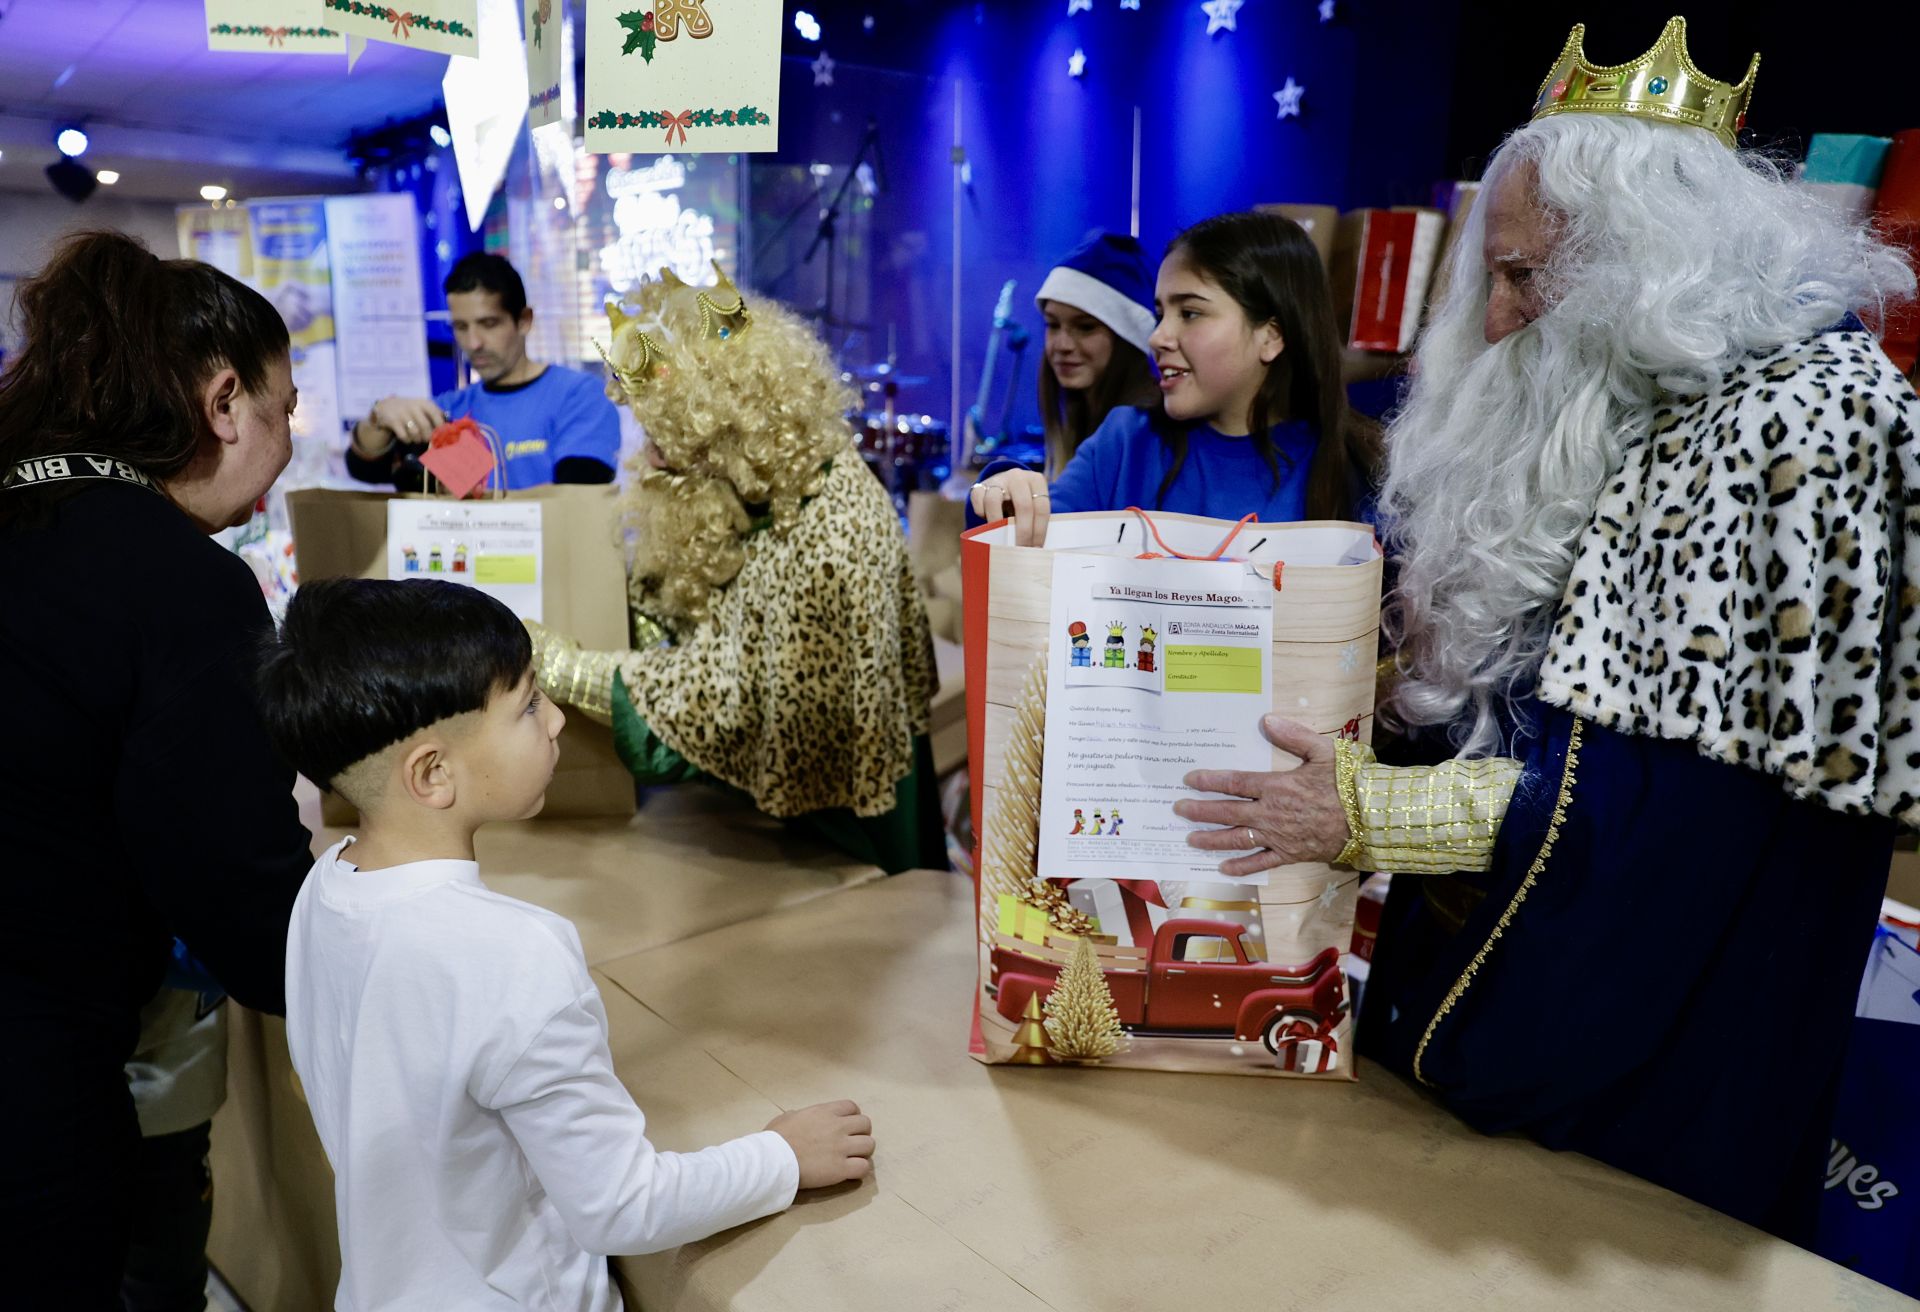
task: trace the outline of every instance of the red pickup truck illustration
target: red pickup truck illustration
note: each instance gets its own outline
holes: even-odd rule
[[[1122,1024],[1132,1033],[1155,1036],[1231,1038],[1246,1042],[1258,1039],[1273,1053],[1302,1026],[1312,1032],[1330,1032],[1345,1015],[1344,980],[1338,948],[1328,947],[1302,966],[1287,966],[1256,959],[1247,952],[1244,926],[1211,920],[1182,918],[1162,922],[1149,949],[1100,949],[1103,972]],[[1047,998],[1064,963],[1065,954],[999,935],[992,950],[987,990],[1002,1017],[1017,1022],[1031,997]]]

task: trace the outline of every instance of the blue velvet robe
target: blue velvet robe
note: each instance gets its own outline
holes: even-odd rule
[[[1845,815],[1788,796],[1778,779],[1704,758],[1688,743],[1625,735],[1582,721],[1575,762],[1568,760],[1575,718],[1534,702],[1523,710],[1538,731],[1523,743],[1525,772],[1484,876],[1395,878],[1361,1016],[1361,1051],[1418,1081],[1466,1121],[1485,1132],[1522,1131],[1552,1148],[1578,1150],[1787,1238],[1805,1241],[1817,1209],[1831,1113],[1850,1017],[1888,872],[1894,823],[1876,816]]]

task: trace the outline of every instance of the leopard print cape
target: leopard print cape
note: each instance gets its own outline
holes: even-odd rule
[[[913,769],[916,738],[928,730],[929,701],[938,684],[927,617],[894,504],[855,451],[850,449],[834,461],[822,488],[787,530],[763,530],[749,538],[744,565],[701,625],[681,635],[678,645],[622,655],[621,677],[637,712],[666,743],[698,768],[749,793],[763,812],[780,817],[844,806],[865,817],[893,810],[896,784]]]
[[[1777,775],[1792,794],[1849,814],[1873,812],[1920,826],[1920,452],[1914,430],[1920,407],[1913,390],[1867,332],[1843,329],[1753,355],[1702,396],[1675,399],[1654,413],[1647,436],[1633,445],[1604,489],[1579,546],[1541,671],[1540,698],[1617,731],[1692,742],[1707,757]]]

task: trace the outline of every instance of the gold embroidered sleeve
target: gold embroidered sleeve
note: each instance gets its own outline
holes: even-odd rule
[[[1505,758],[1455,760],[1429,767],[1393,767],[1380,764],[1366,745],[1342,740],[1337,744],[1336,775],[1350,830],[1350,842],[1338,861],[1355,869],[1412,873],[1480,872],[1488,867],[1498,831],[1519,780],[1520,762]]]
[[[536,680],[541,690],[556,701],[576,708],[598,723],[611,724],[613,712],[612,701],[614,675],[622,660],[630,656],[629,652],[583,651],[577,641],[532,621],[525,622],[532,640]]]

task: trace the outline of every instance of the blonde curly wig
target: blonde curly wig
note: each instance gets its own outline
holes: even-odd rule
[[[653,465],[645,447],[627,457],[625,512],[636,541],[629,585],[635,607],[677,629],[706,618],[714,593],[732,580],[744,559],[744,540],[758,525],[782,534],[796,522],[804,501],[820,492],[833,459],[854,458],[847,414],[857,401],[827,349],[804,320],[771,300],[747,302],[748,323],[723,337],[708,333],[715,302],[731,302],[731,289],[692,288],[670,276],[644,283],[631,297],[637,311],[609,310],[614,326],[608,396],[629,407],[666,469]]]

